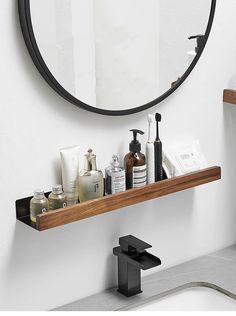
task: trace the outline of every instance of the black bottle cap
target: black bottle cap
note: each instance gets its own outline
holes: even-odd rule
[[[189,40],[196,39],[197,41],[197,46],[195,48],[195,52],[198,53],[202,46],[204,42],[205,36],[205,35],[198,34],[200,35],[191,36],[188,38]]]
[[[137,139],[137,134],[143,135],[144,133],[143,131],[136,129],[132,129],[129,131],[133,132],[133,139],[129,145],[129,150],[134,153],[137,153],[141,151],[141,145],[139,141]]]

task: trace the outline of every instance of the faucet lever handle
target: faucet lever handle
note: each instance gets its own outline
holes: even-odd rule
[[[144,252],[144,250],[152,247],[151,245],[137,238],[132,235],[128,235],[119,238],[119,243],[121,247],[122,251],[126,252],[127,253]]]

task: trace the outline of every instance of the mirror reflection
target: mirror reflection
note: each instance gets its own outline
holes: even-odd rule
[[[123,110],[138,107],[154,100],[165,92],[184,74],[196,55],[197,45],[201,45],[201,38],[189,40],[190,36],[205,35],[210,12],[211,0],[96,0],[30,0],[30,4],[32,24],[39,50],[49,70],[64,89],[81,101],[93,107],[109,110]]]

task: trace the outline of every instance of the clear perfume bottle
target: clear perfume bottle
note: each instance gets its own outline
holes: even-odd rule
[[[120,192],[122,192],[126,190],[126,186],[125,171],[122,167],[120,167],[117,155],[112,155],[112,160],[109,167],[106,168],[105,182],[106,186],[106,194],[114,194]]]
[[[43,213],[47,212],[49,209],[49,203],[47,198],[45,197],[44,192],[42,189],[36,189],[34,193],[34,197],[31,199],[30,204],[30,218],[32,222],[36,223],[36,216]]]
[[[49,202],[49,210],[54,210],[62,208],[64,208],[67,206],[66,197],[66,196],[62,189],[62,185],[56,185],[52,187],[52,191],[49,196],[48,198]]]
[[[96,160],[96,155],[94,154],[90,148],[85,156],[85,161],[84,170],[81,171],[79,175],[79,198],[80,202],[82,202],[93,199],[101,197],[104,195],[104,183],[102,171],[98,170],[97,171]]]

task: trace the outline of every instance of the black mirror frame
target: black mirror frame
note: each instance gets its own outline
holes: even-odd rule
[[[205,47],[211,31],[215,14],[216,6],[216,0],[212,0],[210,14],[204,40],[200,49],[193,61],[189,67],[180,79],[168,90],[163,94],[156,99],[148,103],[138,107],[130,109],[118,111],[114,111],[96,108],[85,103],[76,98],[63,88],[51,73],[43,59],[39,49],[34,35],[30,11],[30,0],[18,0],[18,4],[20,21],[22,31],[25,42],[31,57],[35,65],[40,73],[49,85],[62,97],[69,102],[75,105],[88,111],[104,115],[115,116],[120,116],[133,114],[147,109],[151,107],[156,105],[161,102],[169,96],[176,90],[177,90],[190,74],[196,65],[202,54]]]

